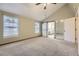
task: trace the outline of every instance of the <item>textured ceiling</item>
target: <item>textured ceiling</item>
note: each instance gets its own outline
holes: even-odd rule
[[[63,3],[51,4],[47,4],[47,9],[45,10],[43,9],[44,5],[42,4],[37,6],[37,5],[34,4],[36,3],[26,3],[22,4],[14,3],[4,3],[6,4],[0,3],[0,8],[1,10],[13,13],[16,13],[14,14],[25,16],[31,18],[35,20],[41,21],[49,16],[55,12],[57,11],[55,10],[57,10],[65,4]]]

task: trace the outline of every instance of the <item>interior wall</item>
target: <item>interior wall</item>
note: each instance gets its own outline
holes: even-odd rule
[[[76,24],[77,28],[77,36],[78,48],[78,56],[79,54],[79,6],[78,9],[78,16],[76,22],[77,20]]]
[[[3,23],[1,14],[0,12],[0,40],[1,40],[3,36],[2,37],[3,33],[2,31],[3,31],[2,27],[3,29],[2,25],[2,21]]]
[[[56,34],[64,34],[64,22],[62,22],[58,21],[57,23],[56,21],[56,28],[55,26],[56,30]]]
[[[34,25],[35,21],[31,19],[21,16],[18,16],[14,14],[8,13],[9,12],[0,11],[0,24],[1,26],[0,27],[2,30],[1,29],[0,32],[2,32],[3,33],[2,29],[3,30],[3,22],[1,23],[2,19],[3,21],[2,17],[4,15],[13,16],[17,16],[19,18],[19,35],[17,37],[5,38],[5,39],[1,36],[3,36],[1,33],[0,37],[1,39],[0,40],[0,44],[2,44],[15,41],[29,38],[33,37],[40,36],[40,33],[35,33],[34,30]]]
[[[35,31],[34,28],[35,30],[34,25],[35,21],[34,20],[26,19],[27,18],[20,17],[20,39],[23,39],[33,37],[40,35],[40,34],[39,32],[38,34],[33,32]]]

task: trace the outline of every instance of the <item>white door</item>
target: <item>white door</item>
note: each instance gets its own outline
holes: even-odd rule
[[[74,44],[75,40],[75,18],[68,18],[70,19],[65,19],[64,22],[64,40],[71,42],[73,42]]]

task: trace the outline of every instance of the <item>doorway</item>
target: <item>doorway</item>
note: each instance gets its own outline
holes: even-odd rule
[[[65,20],[64,21],[64,40],[68,41],[69,42],[75,43],[76,32],[75,29],[76,27],[75,26],[76,22],[75,24],[75,18],[70,18]]]
[[[54,39],[55,37],[55,22],[48,22],[48,38]]]
[[[53,21],[51,22],[44,22],[42,25],[42,36],[45,37],[53,39],[55,38],[55,22]]]
[[[49,23],[45,22],[43,23],[42,24],[42,35],[43,37],[47,37],[47,27],[48,25],[47,24]]]

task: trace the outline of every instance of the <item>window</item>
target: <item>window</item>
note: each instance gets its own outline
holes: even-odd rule
[[[3,15],[3,36],[4,38],[11,37],[18,36],[18,18],[14,17],[10,17],[10,16]]]
[[[40,33],[40,22],[35,22],[35,33]]]
[[[47,35],[47,23],[43,23],[42,26],[42,36],[46,37]]]

